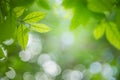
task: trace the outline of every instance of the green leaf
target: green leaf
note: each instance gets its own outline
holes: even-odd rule
[[[33,24],[32,23],[31,30],[36,31],[42,33],[43,33],[47,32],[51,30],[51,28],[44,24]]]
[[[86,9],[88,8],[82,4],[79,5],[81,6],[77,6],[74,10],[74,15],[71,22],[70,29],[72,30],[78,27],[80,24],[84,26],[87,25],[90,20],[92,15],[90,14],[92,14],[90,10]]]
[[[16,7],[14,8],[14,12],[15,12],[17,17],[20,17],[24,12],[25,8],[23,7]]]
[[[39,6],[45,9],[49,10],[50,8],[50,7],[47,0],[38,0],[37,3]]]
[[[101,22],[95,29],[93,33],[93,34],[95,38],[96,39],[100,39],[104,34],[106,25],[108,25],[104,22]]]
[[[120,32],[118,28],[115,23],[111,22],[110,23],[109,21],[108,26],[106,26],[106,36],[109,42],[118,49],[120,50]]]
[[[70,0],[63,0],[62,5],[66,8],[72,8],[73,6],[73,4],[74,6],[76,1]],[[68,5],[68,3],[69,3],[69,4]]]
[[[15,17],[11,15],[12,16],[6,16],[6,20],[1,23],[0,24],[0,43],[3,42],[3,41],[14,37],[15,31],[17,24],[17,22],[15,21],[17,21]]]
[[[27,31],[26,27],[22,24],[18,27],[18,31],[17,38],[20,45],[21,45],[22,49],[25,49],[27,45],[28,41],[28,33],[25,31]]]
[[[5,56],[2,49],[1,44],[0,46],[0,59],[5,57]]]
[[[26,23],[37,22],[41,20],[45,17],[45,13],[41,12],[33,12],[29,14],[24,18],[24,20]]]
[[[120,9],[118,7],[116,10],[115,21],[118,26],[120,26]]]
[[[87,0],[88,2],[88,8],[93,11],[95,12],[99,12],[103,13],[109,11],[111,11],[114,6],[115,0]]]

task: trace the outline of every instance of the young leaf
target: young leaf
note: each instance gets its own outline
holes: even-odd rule
[[[103,36],[105,31],[105,27],[107,24],[103,22],[97,26],[94,31],[93,34],[95,38],[95,39],[99,39]]]
[[[117,26],[115,26],[117,25],[112,22],[110,22],[106,28],[106,36],[109,42],[118,49],[120,50],[120,32]]]
[[[47,32],[51,30],[51,28],[44,24],[32,24],[31,30],[36,31],[42,33],[43,33]]]
[[[37,22],[44,18],[45,17],[45,13],[41,12],[33,12],[29,14],[24,18],[24,20],[26,23]]]
[[[23,7],[17,7],[15,8],[14,9],[15,14],[16,12],[16,17],[20,17],[24,12],[25,8]]]
[[[18,31],[17,38],[19,43],[23,49],[25,49],[27,45],[28,41],[28,33],[26,31],[26,27],[22,24],[18,27]]]

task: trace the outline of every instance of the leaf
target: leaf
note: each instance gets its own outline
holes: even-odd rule
[[[92,15],[91,16],[91,11],[86,8],[87,7],[82,4],[81,3],[79,7],[78,5],[76,9],[74,9],[74,15],[71,22],[70,29],[72,30],[78,27],[80,24],[84,26],[87,25]]]
[[[118,28],[115,23],[111,22],[110,21],[107,27],[106,25],[106,36],[109,42],[118,49],[120,50],[120,32]]]
[[[118,26],[120,26],[120,9],[118,7],[116,10],[115,21]]]
[[[37,22],[44,18],[45,17],[45,13],[41,12],[33,12],[29,14],[24,18],[24,20],[26,23]]]
[[[15,31],[16,25],[17,27],[17,22],[15,21],[17,21],[15,17],[11,15],[10,16],[6,16],[6,20],[1,23],[0,24],[0,43],[4,42],[3,41],[14,37]]]
[[[38,32],[43,33],[47,32],[51,30],[51,28],[44,24],[32,24],[31,30],[37,31]]]
[[[73,4],[74,6],[76,1],[70,0],[63,0],[62,4],[65,8],[69,9],[67,8],[72,8],[73,6]],[[68,3],[69,3],[69,4],[68,5]]]
[[[109,11],[111,11],[113,6],[114,6],[115,0],[87,0],[88,2],[88,8],[93,11],[95,12],[99,12],[103,13]]]
[[[94,31],[93,34],[95,38],[96,39],[100,39],[104,34],[106,25],[108,25],[104,22],[103,22],[97,26]]]
[[[37,4],[41,7],[48,10],[50,9],[50,7],[47,1],[48,0],[38,0]]]
[[[28,33],[26,32],[26,28],[22,23],[18,28],[18,32],[17,37],[18,41],[22,48],[23,49],[25,49],[27,45],[28,41]]]
[[[17,17],[20,17],[24,12],[25,8],[23,7],[16,7],[15,9],[14,7],[14,12],[15,12]]]
[[[87,4],[86,1],[87,0],[73,0],[75,1],[71,0],[63,0],[62,4],[66,9],[80,7],[78,6],[85,5]]]
[[[1,44],[0,46],[0,59],[4,58],[5,56],[2,49]]]

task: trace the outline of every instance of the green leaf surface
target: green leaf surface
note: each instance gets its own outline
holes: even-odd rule
[[[1,44],[0,47],[0,59],[4,57],[5,57],[5,56],[2,49]]]
[[[120,32],[118,28],[115,23],[111,22],[110,21],[107,27],[106,25],[106,36],[109,42],[118,49],[120,50]]]
[[[23,7],[16,7],[15,6],[14,11],[16,15],[16,17],[20,17],[24,12],[25,8]]]
[[[106,25],[108,25],[104,22],[101,22],[95,29],[93,33],[93,34],[95,38],[96,39],[100,39],[104,34]]]
[[[74,6],[76,1],[70,0],[63,0],[63,1],[62,5],[66,8],[72,8],[73,6],[73,4]],[[69,4],[68,5],[68,3],[69,3]]]
[[[24,18],[24,21],[27,23],[37,22],[41,20],[45,17],[45,13],[41,12],[33,12],[29,14]]]
[[[27,45],[28,41],[28,33],[26,32],[26,28],[22,23],[18,28],[18,32],[17,37],[18,41],[22,48],[23,49],[25,49]]]
[[[11,16],[6,16],[7,19],[1,23],[0,24],[0,43],[3,42],[3,41],[14,37],[15,31],[15,27],[16,29],[17,23],[15,17]]]
[[[120,27],[120,8],[117,8],[116,11],[115,21],[118,27],[119,25]]]
[[[47,0],[38,0],[37,3],[39,6],[45,9],[49,10],[50,8],[50,7]]]
[[[82,4],[79,5],[81,6],[76,7],[74,10],[74,15],[72,19],[70,29],[72,30],[78,27],[80,24],[84,26],[88,23],[92,15],[91,16],[91,11],[87,9],[87,7]]]
[[[87,0],[88,2],[88,8],[93,11],[96,12],[102,12],[103,13],[104,12],[111,11],[114,5],[115,1],[116,0]]]
[[[31,30],[36,31],[42,33],[43,33],[47,32],[51,30],[51,28],[44,24],[33,24],[32,23]]]

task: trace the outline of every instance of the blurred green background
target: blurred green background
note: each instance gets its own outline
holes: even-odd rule
[[[46,13],[46,17],[42,20],[39,22],[45,24],[51,27],[51,31],[50,31],[46,33],[40,33],[33,31],[29,32],[29,39],[27,47],[25,50],[22,50],[20,46],[17,41],[13,39],[14,38],[4,41],[5,42],[0,45],[0,80],[120,80],[120,52],[119,47],[120,39],[118,34],[118,40],[113,40],[113,43],[107,39],[105,35],[103,35],[103,37],[98,40],[96,40],[93,33],[96,26],[97,25],[104,19],[107,21],[110,21],[117,22],[118,25],[120,17],[117,16],[118,22],[113,18],[117,19],[116,18],[115,13],[120,14],[115,11],[118,11],[120,2],[119,0],[100,0],[102,1],[96,0],[24,0],[5,0],[8,1],[13,1],[10,3],[13,3],[13,7],[20,6],[26,7],[26,11],[22,17],[23,17],[27,14],[34,11],[39,11],[44,12]],[[4,31],[1,30],[2,25],[0,25],[0,33],[2,34]],[[118,41],[118,45],[117,48],[114,42]],[[1,10],[0,14],[1,16],[2,9],[1,7],[0,11]],[[8,25],[4,25],[6,26],[10,26],[9,23]],[[1,1],[0,3],[2,4],[2,0]],[[118,33],[114,33],[115,35]],[[11,29],[6,28],[9,30]],[[118,29],[119,31],[119,26]],[[10,33],[5,33],[8,34]]]

